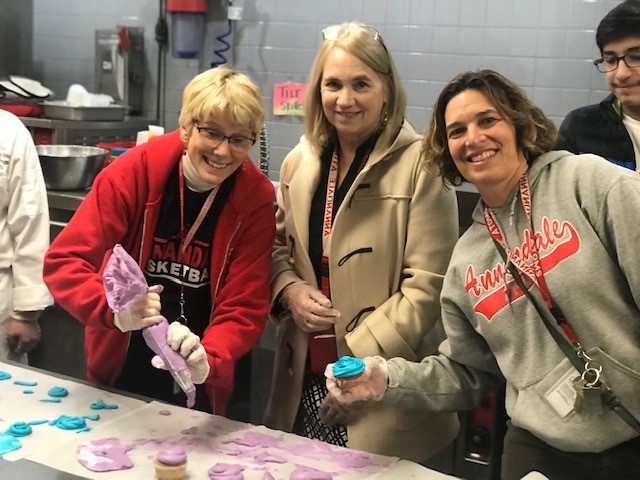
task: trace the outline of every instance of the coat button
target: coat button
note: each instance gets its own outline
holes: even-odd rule
[[[289,257],[288,262],[288,263],[293,265],[295,262],[295,261],[294,257]]]

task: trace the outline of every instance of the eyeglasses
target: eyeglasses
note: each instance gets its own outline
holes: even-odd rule
[[[358,29],[362,29],[370,32],[373,36],[375,41],[379,41],[386,51],[386,46],[384,42],[380,33],[374,28],[367,25],[353,24],[344,24],[342,25],[334,25],[326,27],[322,31],[323,39],[326,40],[333,41],[337,40],[341,32],[345,31],[349,31]]]
[[[251,146],[255,144],[256,139],[242,136],[226,136],[216,131],[209,128],[199,126],[198,124],[194,124],[198,132],[213,143],[216,148],[225,140],[227,140],[231,149],[240,152],[248,150]]]
[[[611,72],[617,69],[621,59],[628,68],[636,68],[640,67],[640,49],[636,49],[628,52],[621,56],[608,56],[598,59],[593,62],[599,71],[603,73]]]

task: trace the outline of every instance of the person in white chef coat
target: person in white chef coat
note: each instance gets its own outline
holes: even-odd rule
[[[44,309],[54,302],[43,280],[42,275],[44,254],[49,244],[49,219],[46,189],[37,153],[29,131],[14,114],[0,109],[0,360],[9,359],[26,363],[26,354],[36,346],[40,339],[39,317]]]

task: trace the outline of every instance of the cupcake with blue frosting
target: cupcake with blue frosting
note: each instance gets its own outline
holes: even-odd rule
[[[341,389],[353,388],[355,386],[362,380],[362,376],[365,370],[365,364],[363,360],[349,356],[344,356],[332,365],[332,372],[337,386]]]

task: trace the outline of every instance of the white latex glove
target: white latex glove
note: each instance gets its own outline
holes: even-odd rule
[[[287,286],[283,291],[280,298],[280,302],[282,306],[290,311],[294,320],[299,328],[306,333],[325,330],[335,323],[340,314],[339,311],[333,308],[330,300],[319,290],[305,283],[294,283]]]
[[[176,321],[170,324],[167,334],[167,341],[171,348],[180,354],[186,361],[191,374],[191,378],[194,384],[202,384],[209,377],[210,369],[206,352],[204,348],[200,342],[200,338],[195,334],[186,326]],[[162,359],[157,355],[152,358],[152,365],[157,368],[167,369]]]
[[[326,385],[330,393],[335,396],[336,401],[343,404],[349,405],[355,402],[359,402],[371,400],[378,401],[382,399],[387,389],[388,383],[388,369],[386,360],[378,355],[373,357],[365,357],[363,360],[365,364],[365,369],[359,382],[354,386],[350,388],[345,387],[341,389],[337,384],[332,372],[332,368],[333,364],[328,364],[325,370]]]
[[[119,313],[114,313],[114,325],[123,332],[138,330],[158,323],[163,319],[160,314],[161,308],[160,295],[164,287],[161,285],[155,285],[150,287],[147,293],[140,297],[140,299],[129,309]]]
[[[360,410],[361,402],[349,404],[339,402],[333,393],[329,392],[322,402],[319,408],[319,418],[326,426],[342,425],[346,425],[352,422],[356,417]]]

